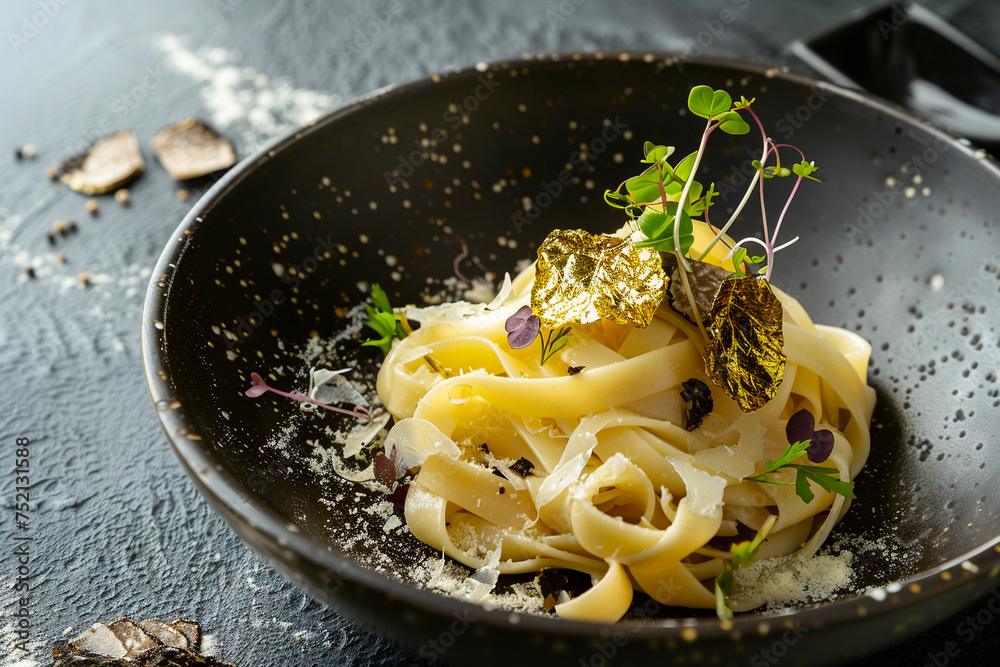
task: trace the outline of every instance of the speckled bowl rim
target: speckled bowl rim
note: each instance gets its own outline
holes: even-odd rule
[[[698,640],[734,640],[769,629],[781,630],[792,619],[806,628],[828,627],[906,607],[968,584],[987,592],[986,582],[1000,575],[1000,533],[961,556],[880,589],[863,592],[854,597],[820,605],[768,613],[737,615],[729,625],[713,617],[657,619],[655,624],[613,624],[579,621],[487,608],[390,579],[328,549],[329,545],[309,538],[241,484],[217,460],[180,409],[155,411],[174,451],[202,491],[275,544],[347,580],[411,607],[444,615],[459,613],[473,615],[478,622],[510,629],[515,622],[519,630],[563,637],[593,638],[599,631],[627,628],[633,640],[690,640],[684,629],[694,627]],[[162,335],[169,307],[173,270],[180,263],[189,242],[217,203],[235,189],[248,174],[318,130],[353,115],[371,103],[434,87],[448,78],[476,72],[517,67],[558,67],[560,61],[631,60],[676,62],[686,55],[662,52],[599,52],[591,53],[545,54],[491,63],[453,69],[409,83],[389,85],[356,98],[305,127],[273,141],[240,162],[215,183],[182,220],[160,256],[147,291],[142,315],[142,354],[147,383],[153,403],[174,400],[166,373],[166,356]],[[790,71],[785,67],[715,58],[697,58],[697,64],[731,71],[736,75],[752,75],[780,79],[868,106],[899,122],[920,129],[973,158],[982,157],[970,143],[874,95]],[[990,161],[978,159],[978,164],[1000,183],[1000,169]]]

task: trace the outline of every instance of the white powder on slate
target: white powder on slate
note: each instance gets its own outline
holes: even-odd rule
[[[252,67],[241,67],[242,53],[219,48],[202,47],[195,50],[188,47],[185,39],[176,35],[166,34],[158,37],[154,43],[157,50],[162,53],[167,67],[205,85],[201,89],[202,101],[214,128],[238,133],[238,142],[242,153],[253,151],[272,138],[313,121],[342,103],[342,96],[294,87],[288,78],[272,78]]]

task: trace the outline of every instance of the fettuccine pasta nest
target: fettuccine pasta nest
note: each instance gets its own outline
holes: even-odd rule
[[[836,468],[842,481],[854,480],[868,456],[875,391],[865,383],[870,344],[849,331],[815,324],[796,300],[774,288],[783,308],[784,377],[774,397],[758,410],[745,412],[721,390],[713,392],[714,409],[695,430],[686,430],[680,384],[695,377],[710,385],[703,359],[705,342],[697,327],[663,303],[645,329],[604,319],[586,324],[571,323],[569,343],[541,366],[537,346],[514,350],[507,342],[506,319],[530,302],[534,267],[517,276],[508,299],[493,311],[463,303],[407,311],[406,316],[422,325],[404,340],[394,342],[378,377],[378,395],[395,420],[384,446],[398,464],[414,473],[404,505],[407,528],[420,540],[470,568],[508,575],[561,567],[592,575],[594,586],[576,598],[559,600],[554,609],[563,618],[615,622],[626,613],[638,589],[663,605],[709,609],[717,606],[711,583],[723,568],[723,560],[704,549],[761,529],[770,516],[778,515],[759,557],[815,553],[848,508],[850,500],[813,485],[814,498],[807,504],[792,487],[743,480],[765,472],[765,461],[778,458],[788,444],[784,428],[791,415],[804,409],[815,415],[816,426],[833,432],[834,446],[826,465]],[[764,601],[741,596],[736,611],[754,608]],[[523,459],[530,463],[530,473],[518,474],[510,465]],[[791,483],[795,477],[785,470],[774,477]]]

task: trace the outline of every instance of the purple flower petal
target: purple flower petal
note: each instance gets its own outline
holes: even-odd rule
[[[525,328],[517,331],[509,333],[507,337],[509,346],[513,349],[522,349],[529,346],[535,339],[537,335],[537,330],[532,331],[531,329]]]
[[[255,398],[260,396],[267,392],[270,389],[258,373],[252,372],[251,375],[251,386],[245,393],[248,397]]]
[[[505,330],[509,333],[521,328],[528,319],[532,316],[532,312],[530,306],[526,305],[519,309],[506,320],[505,325]]]
[[[508,343],[512,349],[521,349],[530,345],[538,335],[540,328],[540,319],[531,312],[530,306],[524,305],[505,321],[505,328],[508,333]]]
[[[815,419],[811,413],[803,409],[792,415],[786,426],[786,435],[789,443],[793,444],[797,442],[808,441],[813,439],[815,432]]]
[[[374,463],[374,476],[377,481],[387,487],[391,488],[397,479],[396,474],[396,467],[394,462],[388,457],[381,453],[376,456]]]
[[[387,500],[400,507],[404,507],[405,502],[410,486],[409,484],[403,484],[398,486],[395,490],[386,497]]]
[[[821,429],[816,431],[809,447],[806,448],[806,453],[809,460],[813,463],[821,463],[827,460],[832,452],[834,441],[833,433],[827,429]]]

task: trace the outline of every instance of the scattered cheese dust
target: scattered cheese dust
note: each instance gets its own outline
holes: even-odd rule
[[[737,605],[742,601],[759,601],[773,608],[812,603],[828,600],[851,585],[853,578],[851,564],[854,553],[845,549],[837,555],[819,554],[807,559],[792,555],[756,561],[734,572],[735,593],[732,604]]]

